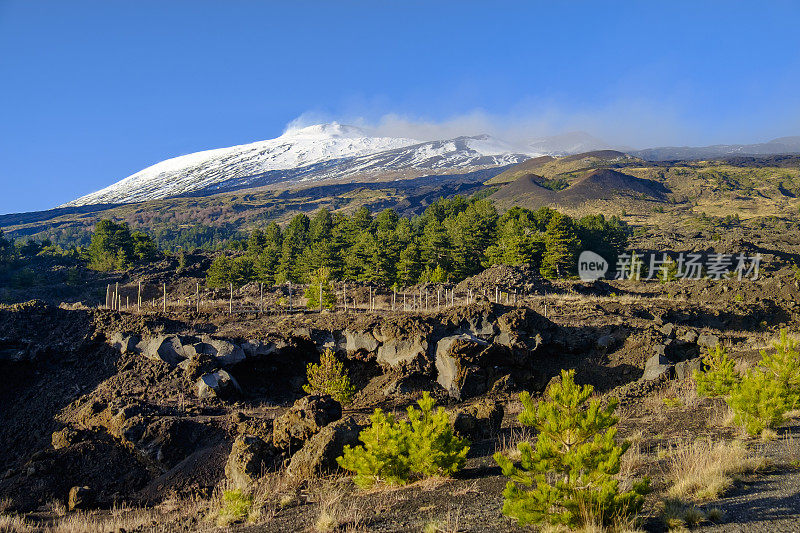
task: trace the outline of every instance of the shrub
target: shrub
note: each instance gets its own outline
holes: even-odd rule
[[[351,403],[356,389],[351,383],[342,362],[337,359],[332,350],[327,349],[320,355],[320,364],[308,363],[307,368],[307,374],[308,384],[303,386],[304,391],[308,393],[316,392],[329,395],[339,402],[344,405]]]
[[[697,385],[697,391],[699,395],[709,397],[725,396],[729,394],[734,386],[741,380],[741,377],[734,367],[736,363],[728,357],[726,348],[719,343],[713,348],[709,348],[706,355],[703,359],[704,370],[700,371],[694,371],[693,377]]]
[[[574,382],[574,371],[562,371],[562,381],[552,386],[548,392],[548,400],[535,405],[529,394],[525,392],[519,395],[524,407],[518,418],[523,425],[535,427],[539,432],[535,451],[529,442],[520,443],[521,464],[518,468],[511,460],[499,453],[494,456],[506,476],[511,478],[504,491],[503,513],[518,520],[521,524],[544,523],[574,527],[587,520],[586,509],[595,515],[592,519],[607,524],[624,517],[636,514],[641,508],[649,483],[647,479],[634,485],[632,490],[621,493],[616,475],[620,469],[620,457],[629,448],[629,443],[616,444],[616,403],[613,398],[606,407],[601,407],[599,400],[588,400],[594,389],[590,386],[581,387]]]
[[[307,305],[308,309],[328,309],[335,310],[336,304],[336,296],[330,285],[331,278],[330,269],[323,267],[316,270],[308,279],[309,285],[305,292],[305,296],[307,299]],[[322,296],[322,302],[320,305],[320,293]]]
[[[785,413],[796,408],[800,402],[800,356],[797,342],[788,336],[786,330],[782,330],[779,341],[774,344],[775,354],[768,354],[765,350],[761,351],[762,359],[758,365],[741,377],[734,369],[734,362],[728,358],[725,349],[718,344],[714,350],[710,350],[704,361],[707,368],[705,372],[694,372],[694,378],[697,383],[698,393],[707,396],[724,396],[727,403],[734,412],[734,421],[744,427],[749,434],[756,435],[769,428],[775,428],[783,422]]]
[[[377,482],[385,482],[391,484],[406,484],[410,474],[409,441],[410,431],[406,422],[402,421],[397,421],[392,413],[386,414],[380,409],[376,409],[371,418],[371,425],[360,433],[359,437],[363,445],[352,448],[348,445],[344,446],[344,454],[336,460],[342,468],[356,473],[353,480],[359,487],[366,488]]]
[[[233,523],[242,522],[248,517],[253,502],[253,498],[239,489],[223,491],[221,505],[217,519],[218,525],[225,527]]]
[[[754,368],[744,376],[740,384],[734,388],[726,399],[727,402],[735,414],[734,420],[737,424],[741,424],[750,435],[757,435],[765,429],[777,427],[783,422],[784,414],[791,409],[789,397],[785,388],[762,368]]]
[[[442,406],[434,411],[435,400],[425,393],[422,399],[418,401],[419,411],[410,406],[408,413],[412,435],[409,450],[412,471],[426,477],[438,475],[443,476],[448,476],[463,468],[469,448],[468,441],[455,435],[449,417]]]
[[[761,350],[762,359],[759,366],[763,368],[771,380],[775,381],[785,395],[789,411],[795,409],[800,401],[800,353],[798,353],[798,342],[790,337],[784,328],[780,334],[780,340],[774,344],[775,353],[770,355],[765,350]]]
[[[449,418],[443,407],[433,410],[435,402],[426,392],[417,403],[420,409],[408,406],[409,422],[396,420],[393,414],[384,414],[379,408],[373,413],[371,426],[362,431],[359,437],[364,444],[353,448],[345,446],[343,456],[336,460],[342,468],[356,473],[354,480],[357,485],[363,488],[371,486],[377,482],[385,482],[391,484],[405,484],[412,476],[423,477],[452,474],[463,468],[469,448],[468,440],[457,437],[454,433]]]

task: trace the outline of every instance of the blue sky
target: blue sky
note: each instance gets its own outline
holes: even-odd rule
[[[437,2],[325,1],[249,2],[241,0],[148,2],[0,1],[0,213],[46,209],[112,183],[162,159],[190,152],[273,138],[292,121],[336,120],[378,125],[385,131],[421,131],[432,136],[479,131],[521,138],[581,129],[612,142],[641,147],[667,144],[690,145],[735,142],[757,142],[784,135],[800,135],[800,47],[797,43],[800,3],[782,2]]]

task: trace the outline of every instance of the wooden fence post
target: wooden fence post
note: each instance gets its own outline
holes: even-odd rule
[[[199,282],[197,282],[196,285],[196,312],[199,313],[200,311],[200,305],[199,286]]]
[[[137,312],[141,313],[141,301],[142,285],[140,280],[138,283],[137,305]]]
[[[233,290],[233,285],[234,284],[230,283],[230,289],[229,308],[229,314],[232,314],[232,310]]]
[[[163,312],[166,313],[167,309],[167,297],[166,284],[164,281],[163,286]]]

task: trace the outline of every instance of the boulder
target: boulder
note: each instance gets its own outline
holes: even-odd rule
[[[647,381],[655,379],[663,374],[667,373],[671,374],[674,370],[674,366],[664,355],[655,354],[648,359],[646,363],[644,373],[641,379]]]
[[[490,320],[488,316],[480,315],[479,316],[468,319],[468,323],[469,331],[475,336],[483,338],[488,338],[494,336],[497,330],[495,324]]]
[[[180,340],[177,336],[169,336],[163,335],[141,341],[137,347],[145,357],[157,361],[162,361],[173,367],[186,358],[183,350],[183,346]]]
[[[595,344],[597,348],[603,350],[607,350],[612,347],[616,344],[616,340],[614,336],[609,334],[610,335],[604,335],[598,338]]]
[[[378,349],[379,343],[371,332],[357,332],[346,330],[343,333],[345,341],[345,350],[349,353],[358,352],[360,351],[370,353],[374,352]]]
[[[138,350],[137,346],[141,340],[137,335],[127,335],[120,332],[114,332],[109,339],[109,343],[113,347],[117,349],[123,354],[136,353]]]
[[[681,341],[682,340],[689,343],[696,343],[696,342],[698,338],[698,334],[693,330],[687,330],[685,334],[681,337]]]
[[[75,443],[80,441],[81,433],[73,428],[65,427],[60,430],[53,432],[51,436],[51,441],[53,448],[57,450],[60,449],[65,448]]]
[[[500,332],[513,332],[518,333],[527,331],[530,322],[534,314],[529,308],[517,308],[500,316],[496,322]]]
[[[255,480],[262,475],[271,461],[272,455],[270,448],[266,442],[253,435],[238,435],[234,441],[232,448],[225,466],[225,477],[239,488],[245,490],[252,486]]]
[[[385,366],[396,368],[412,364],[425,357],[428,349],[428,340],[419,337],[408,339],[403,339],[391,338],[378,348],[377,355],[377,362]]]
[[[326,330],[321,330],[315,329],[310,331],[310,338],[314,343],[318,351],[322,352],[329,349],[335,351],[337,350],[337,343],[335,338],[333,332]]]
[[[260,340],[251,339],[243,343],[241,347],[247,358],[256,358],[269,356],[278,351],[278,349],[285,346],[279,346],[277,343],[260,341]]]
[[[692,377],[694,370],[702,370],[702,358],[697,357],[695,358],[680,362],[675,364],[675,375],[677,379],[682,380],[687,379]]]
[[[698,346],[705,348],[714,348],[718,344],[720,340],[718,336],[712,334],[706,333],[701,333],[698,338],[696,342]]]
[[[494,432],[500,429],[504,414],[502,403],[489,399],[485,399],[475,404],[465,407],[456,410],[451,417],[454,430],[460,435],[474,440],[491,437]]]
[[[342,409],[340,404],[330,396],[313,394],[302,398],[296,401],[293,406],[282,415],[276,418],[273,424],[273,442],[275,447],[279,449],[287,449],[291,452],[299,450],[305,442],[327,425],[341,418],[342,414]]]
[[[661,333],[669,338],[671,338],[675,336],[675,325],[672,323],[667,323],[662,326],[658,329]]]
[[[75,486],[70,489],[68,496],[68,508],[70,511],[77,510],[86,509],[92,506],[95,500],[95,495],[93,490],[87,486]]]
[[[187,379],[194,381],[203,375],[212,373],[220,367],[212,356],[200,353],[202,354],[197,354],[180,362],[177,366],[183,371]]]
[[[225,340],[219,339],[205,338],[203,342],[199,343],[194,346],[198,354],[203,354],[212,356],[217,361],[219,365],[224,367],[234,365],[243,361],[246,359],[244,350],[239,346]]]
[[[461,334],[443,338],[439,340],[436,347],[435,362],[437,373],[437,381],[453,398],[461,399],[465,376],[467,367],[479,357],[479,354],[489,343],[473,335]]]
[[[207,399],[217,397],[222,398],[231,394],[235,391],[242,391],[234,378],[226,370],[220,370],[215,372],[203,375],[196,382],[198,398]]]
[[[516,381],[511,373],[506,373],[496,379],[492,385],[491,390],[492,393],[507,393],[512,391],[517,388]]]
[[[345,445],[355,446],[359,444],[359,435],[362,427],[351,417],[331,423],[312,436],[298,452],[293,455],[287,469],[287,476],[299,479],[309,479],[321,474],[329,473],[339,468],[335,458],[342,456]]]

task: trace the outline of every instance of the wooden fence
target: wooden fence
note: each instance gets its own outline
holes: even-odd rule
[[[290,283],[268,287],[263,284],[250,284],[238,288],[231,285],[225,290],[205,288],[196,282],[193,294],[187,290],[184,283],[181,290],[170,289],[165,282],[158,285],[139,283],[121,285],[117,283],[107,285],[105,302],[100,302],[99,307],[109,309],[136,313],[171,312],[182,312],[242,314],[288,314],[321,311],[320,307],[309,308],[304,295],[309,286]],[[506,305],[521,305],[528,295],[498,287],[493,290],[476,290],[456,291],[453,286],[442,285],[402,290],[392,290],[379,287],[349,284],[345,282],[334,282],[327,286],[334,293],[336,302],[333,311],[378,312],[435,312],[452,307],[473,303],[479,298]]]

